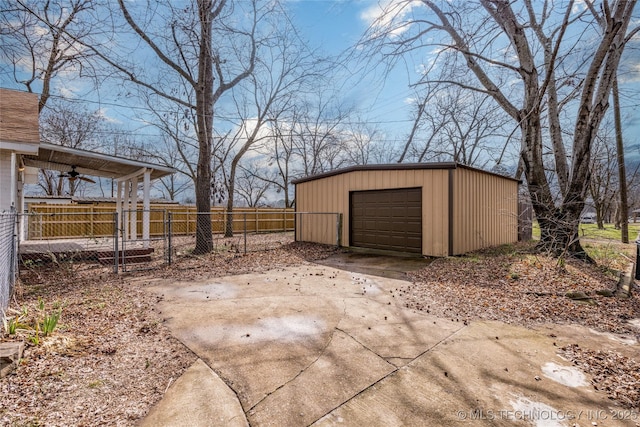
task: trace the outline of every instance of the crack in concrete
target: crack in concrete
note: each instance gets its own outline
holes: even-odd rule
[[[337,330],[343,333],[352,339],[361,346],[367,350],[374,354],[378,357],[383,360],[387,363],[390,363],[386,361],[384,356],[382,356],[375,351],[364,344],[357,339],[348,332],[338,327],[336,327]],[[389,365],[393,366],[392,364]]]
[[[239,393],[231,385],[232,381],[227,378],[220,373],[215,370],[207,361],[199,357],[198,356],[198,360],[202,361],[212,372],[214,374],[232,391],[244,413],[244,418],[248,426],[251,427],[247,414],[243,407],[242,402],[242,398],[241,400]],[[183,343],[186,347],[190,349],[196,355],[195,351],[185,344]]]
[[[327,416],[342,406],[346,404],[389,377],[393,375],[406,365],[400,367],[396,367],[392,364],[389,364],[395,368],[390,372],[372,383],[348,399],[331,409],[308,425],[310,426]],[[410,362],[416,360],[437,347],[443,342],[456,335],[469,326],[466,325],[448,335],[423,351],[414,358],[409,358]],[[371,352],[385,360],[375,352]],[[362,347],[366,348],[368,347],[364,346]],[[357,342],[359,341],[353,339]]]
[[[340,331],[340,329],[336,327],[332,331],[330,336],[325,345],[319,353],[317,357],[305,367],[298,372],[295,376],[279,386],[275,389],[267,394],[250,408],[246,412],[245,410],[245,415],[247,415],[247,420],[249,413],[268,397],[289,384],[294,381],[309,369],[325,354],[335,335],[336,331]],[[343,313],[341,319],[335,324],[339,324],[346,315],[346,302],[343,298]]]

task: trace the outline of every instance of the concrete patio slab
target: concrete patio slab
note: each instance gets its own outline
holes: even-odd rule
[[[322,351],[317,359],[293,379],[283,385],[249,410],[248,415],[251,425],[274,425],[279,426],[308,425],[377,381],[395,370],[394,366],[389,364],[345,333],[336,330],[326,348]]]
[[[244,427],[248,426],[245,415],[234,393],[205,363],[198,359],[168,390],[161,402],[155,406],[139,425],[141,427],[173,426],[178,427],[188,426],[193,427],[210,427],[217,426]]]
[[[590,425],[594,421],[609,426],[636,426],[636,419],[615,420],[610,411],[615,409],[605,395],[594,391],[585,377],[557,355],[559,343],[574,342],[581,333],[589,335],[596,344],[598,337],[585,329],[566,328],[571,333],[565,339],[561,328],[534,330],[492,322],[465,323],[436,317],[402,307],[394,292],[406,285],[404,281],[317,265],[306,265],[262,273],[233,276],[195,283],[156,282],[150,290],[163,296],[159,306],[173,334],[195,352],[228,386],[251,426],[303,426],[307,425],[388,426],[519,425],[553,426]],[[637,342],[616,342],[600,336],[613,348],[617,345],[628,346],[630,353],[639,351]],[[150,416],[162,425],[161,409],[156,409]],[[181,399],[178,390],[161,401]],[[222,420],[227,409],[220,407]],[[212,410],[202,402],[203,410]]]
[[[338,408],[312,425],[317,426],[355,426],[370,425],[403,426],[433,425],[444,426],[467,425],[514,425],[557,426],[588,425],[599,421],[608,425],[635,425],[629,420],[614,420],[612,415],[616,408],[602,398],[586,380],[569,386],[552,373],[562,367],[569,371],[576,368],[556,354],[553,338],[526,329],[493,322],[479,322],[470,325],[447,339],[435,348]],[[547,372],[544,366],[554,368]]]

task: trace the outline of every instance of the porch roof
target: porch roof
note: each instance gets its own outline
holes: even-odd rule
[[[141,175],[145,170],[149,170],[151,181],[177,172],[174,168],[151,163],[114,156],[96,152],[62,146],[41,142],[39,146],[38,154],[23,154],[22,159],[24,166],[63,172],[69,172],[73,166],[76,171],[84,175],[110,178],[123,180],[137,175]]]

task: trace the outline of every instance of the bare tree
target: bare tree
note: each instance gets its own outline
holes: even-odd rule
[[[40,118],[41,139],[46,142],[67,147],[89,150],[99,148],[100,142],[96,139],[104,128],[104,120],[98,112],[89,113],[76,105],[57,102],[49,105]],[[65,195],[74,196],[83,182],[82,180],[70,180],[61,176],[61,172],[42,169],[39,174],[39,185],[47,195],[53,195],[60,196]]]
[[[294,134],[293,143],[295,156],[302,166],[301,174],[305,176],[313,175],[339,168],[347,163],[341,132],[351,113],[351,109],[344,106],[338,99],[337,95],[329,93],[323,89],[322,93],[318,93],[308,97],[298,108],[297,121],[290,131]]]
[[[497,149],[496,144],[504,139],[504,129],[508,119],[500,108],[485,94],[464,89],[459,86],[453,85],[437,91],[431,91],[417,106],[417,114],[400,161],[406,157],[417,162],[434,159],[455,162],[478,167],[486,167],[491,160],[497,161],[495,153]]]
[[[273,188],[277,194],[283,193],[284,206],[288,208],[293,206],[294,200],[290,194],[291,188],[291,180],[297,177],[294,161],[294,135],[292,131],[293,126],[298,122],[296,108],[288,110],[286,115],[282,114],[277,115],[271,122],[269,126],[269,130],[270,134],[265,144],[261,144],[256,151],[264,158],[264,163],[260,168],[243,169]]]
[[[272,132],[269,128],[279,118],[295,108],[292,101],[306,81],[313,78],[314,72],[310,67],[314,63],[312,54],[306,52],[289,33],[288,27],[284,26],[272,34],[270,42],[263,45],[259,53],[255,69],[249,78],[233,92],[233,110],[230,115],[239,119],[234,132],[229,132],[227,153],[229,157],[220,159],[220,165],[229,165],[223,170],[227,193],[227,209],[225,236],[230,238],[233,234],[233,213],[236,190],[236,176],[242,160],[249,151],[258,149],[257,145],[270,142]],[[257,182],[245,175],[245,184],[251,183],[253,188],[258,186]],[[266,182],[262,182],[259,187],[263,187]],[[245,199],[249,195],[243,192]]]
[[[367,43],[388,54],[396,57],[417,50],[434,49],[440,57],[449,56],[464,61],[465,66],[475,77],[476,83],[469,85],[451,67],[448,74],[428,75],[423,78],[431,83],[453,84],[489,95],[515,122],[521,134],[521,165],[541,231],[540,249],[559,255],[569,254],[586,259],[590,259],[581,247],[578,236],[579,220],[589,186],[591,157],[593,141],[609,105],[609,97],[614,77],[625,45],[638,28],[627,31],[637,1],[601,1],[604,22],[599,29],[587,10],[571,0],[564,3],[497,0],[483,0],[477,3],[454,4],[423,0],[419,5],[414,2],[394,2],[371,27],[367,36]],[[560,122],[560,114],[570,114],[566,105],[575,99],[572,107],[575,118],[571,132],[571,159],[561,151],[564,141],[555,125]],[[556,205],[544,158],[543,141],[549,138],[554,149],[554,172],[561,191],[560,202]],[[546,138],[544,134],[545,113],[550,124]],[[560,90],[565,92],[560,100]]]
[[[621,229],[621,239],[622,243],[629,243],[628,230],[628,193],[623,138],[622,124],[620,106],[618,80],[618,73],[616,69],[613,79],[612,86],[612,94],[614,118],[616,138],[616,160],[618,167],[619,195],[619,215],[617,215],[616,224],[619,224]],[[606,28],[606,18],[596,10],[592,2],[586,2],[589,9],[602,28]],[[603,10],[603,13],[607,11]]]
[[[0,51],[5,63],[12,67],[11,72],[16,82],[24,86],[28,92],[40,93],[39,110],[41,113],[52,94],[52,82],[62,72],[81,72],[90,53],[82,49],[76,39],[87,35],[92,29],[88,13],[93,9],[93,0],[69,0],[47,1],[17,0],[8,2],[2,2],[0,24],[3,41],[3,47]]]
[[[197,211],[203,213],[210,213],[212,172],[211,167],[214,132],[213,123],[216,103],[227,93],[252,74],[256,61],[256,54],[262,41],[269,31],[261,35],[260,26],[277,7],[277,3],[254,0],[247,2],[230,2],[226,0],[198,0],[185,5],[168,1],[148,3],[142,5],[127,3],[123,0],[118,0],[119,10],[112,15],[113,20],[118,26],[121,18],[139,41],[157,61],[152,72],[149,56],[137,56],[125,48],[131,44],[130,35],[122,36],[122,28],[115,29],[107,50],[103,39],[83,39],[84,46],[112,68],[126,81],[134,84],[157,99],[167,100],[195,115],[195,133],[198,144],[195,190]],[[196,228],[196,246],[193,253],[199,254],[211,252],[213,244],[209,215],[199,215]]]
[[[255,163],[251,163],[246,166],[240,166],[239,173],[236,178],[236,183],[235,190],[237,194],[247,207],[259,207],[264,205],[263,201],[267,192],[270,188],[270,183],[266,180],[262,179],[256,175],[255,171],[260,169],[261,165]]]
[[[591,171],[591,178],[589,190],[596,212],[596,221],[599,229],[604,229],[604,224],[605,220],[611,217],[611,211],[615,204],[618,196],[619,184],[617,174],[615,142],[613,138],[603,128],[594,142]]]
[[[352,164],[363,165],[375,162],[377,151],[384,149],[379,142],[381,136],[381,132],[375,125],[368,123],[362,118],[356,117],[355,120],[347,123],[341,133],[348,163]]]

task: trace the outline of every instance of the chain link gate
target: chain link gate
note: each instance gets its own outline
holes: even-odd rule
[[[168,235],[168,218],[166,210],[123,210],[119,223],[120,248],[118,252],[118,263],[122,271],[126,272],[151,269],[170,262]]]

